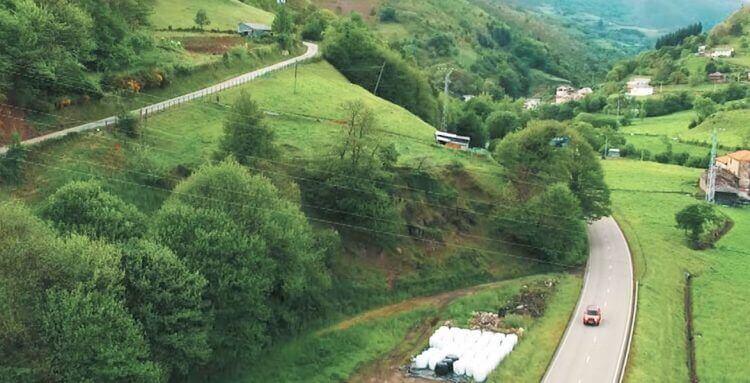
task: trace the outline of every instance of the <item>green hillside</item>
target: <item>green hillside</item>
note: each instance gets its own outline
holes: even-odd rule
[[[206,10],[211,23],[205,29],[236,30],[238,22],[252,22],[270,25],[273,20],[273,14],[236,0],[157,0],[154,11],[150,19],[155,28],[161,29],[176,28],[190,28],[195,27],[194,18],[199,9]]]

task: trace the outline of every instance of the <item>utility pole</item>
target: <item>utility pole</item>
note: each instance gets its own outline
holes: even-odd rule
[[[385,60],[381,67],[380,71],[375,88],[373,94],[377,96],[377,94],[384,70],[384,69],[386,65],[386,61]]]
[[[609,152],[609,143],[608,145],[609,137],[607,136],[605,136],[605,143],[603,155],[602,159],[606,159]]]
[[[447,131],[447,110],[449,102],[449,89],[451,81],[450,82],[450,77],[454,70],[454,69],[450,68],[445,77],[444,84],[444,103],[442,117],[442,131]]]
[[[295,63],[294,81],[294,94],[297,94],[297,88],[298,70],[298,63]]]
[[[712,145],[709,168],[707,179],[706,201],[709,203],[715,203],[716,184],[717,170],[716,161],[718,142],[718,136],[717,129],[714,127],[712,135]]]

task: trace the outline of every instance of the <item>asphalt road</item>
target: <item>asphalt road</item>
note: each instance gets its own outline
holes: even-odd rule
[[[615,220],[611,218],[605,218],[589,225],[590,254],[582,294],[571,320],[545,376],[542,382],[555,383],[600,383],[619,382],[629,341],[631,322],[633,291],[633,273],[630,252],[626,241]],[[583,309],[592,304],[602,307],[602,324],[598,327],[587,327],[582,324]]]
[[[317,44],[304,42],[307,51],[303,54],[275,64],[255,70],[205,88],[177,97],[176,97],[132,111],[133,114],[143,118],[191,101],[209,96],[254,80],[270,73],[288,68],[296,64],[315,57],[318,53],[319,49]],[[35,145],[53,139],[61,138],[72,133],[78,133],[110,126],[116,124],[118,117],[112,116],[100,120],[58,131],[23,141],[23,145]],[[8,146],[0,146],[0,155],[6,154]]]

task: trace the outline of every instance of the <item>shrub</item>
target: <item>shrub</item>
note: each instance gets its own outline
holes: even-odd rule
[[[20,135],[16,132],[14,132],[11,137],[11,142],[8,147],[8,151],[4,155],[0,156],[0,183],[17,184],[21,182],[22,178],[22,174],[23,162],[26,156],[27,150],[21,143]]]
[[[140,121],[134,114],[129,112],[123,111],[117,117],[116,130],[121,134],[129,138],[138,138],[140,135]]]

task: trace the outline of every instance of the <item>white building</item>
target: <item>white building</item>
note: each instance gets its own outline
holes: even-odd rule
[[[627,82],[628,96],[649,96],[654,94],[655,92],[654,88],[650,85],[651,79],[647,77],[636,77]]]
[[[527,110],[533,110],[538,108],[541,104],[541,99],[537,98],[529,98],[531,99],[526,99],[524,103],[524,108]]]
[[[590,88],[584,88],[577,90],[573,87],[568,85],[562,85],[557,88],[556,93],[555,103],[560,104],[567,103],[571,101],[576,101],[580,100],[593,93],[593,90]]]
[[[722,47],[717,47],[712,50],[708,55],[709,57],[716,58],[729,57],[733,57],[735,52],[734,48],[727,46],[720,46]]]
[[[450,148],[464,150],[468,150],[470,145],[471,138],[466,136],[461,136],[451,133],[439,131],[436,131],[435,134],[436,143]]]

